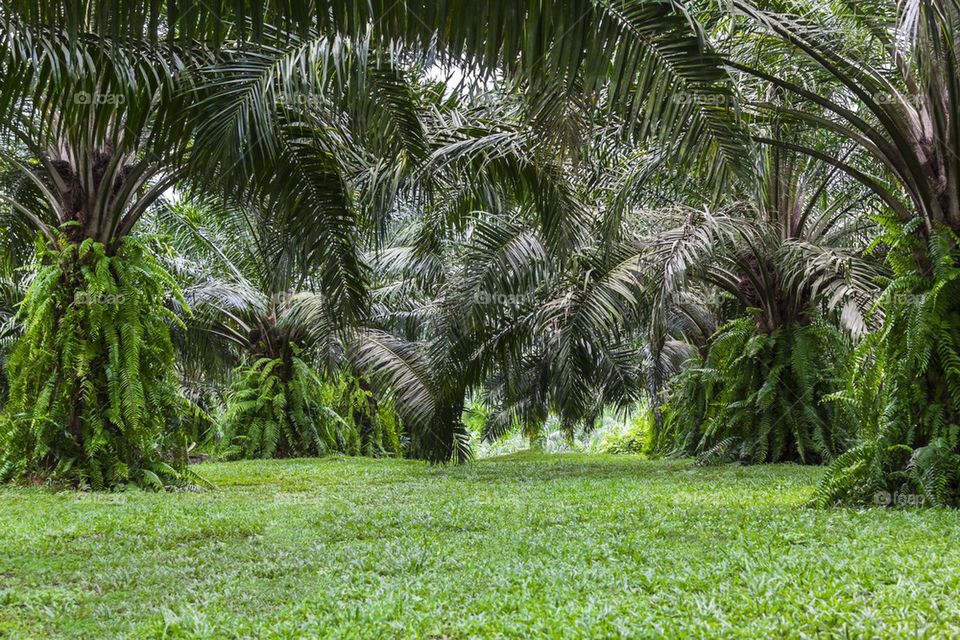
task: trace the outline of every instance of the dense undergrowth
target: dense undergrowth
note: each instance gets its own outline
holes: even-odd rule
[[[782,462],[822,463],[834,460],[855,438],[855,425],[847,406],[830,400],[830,396],[840,390],[847,374],[850,347],[840,331],[822,322],[801,326],[785,325],[770,333],[758,332],[752,317],[731,322],[719,329],[703,362],[693,364],[673,382],[673,392],[662,411],[662,427],[654,436],[656,451],[661,454],[695,455],[705,464],[737,460],[747,463]]]
[[[163,305],[170,295],[176,296],[177,283],[164,271],[141,240],[127,238],[113,250],[91,240],[54,249],[39,245],[34,279],[18,311],[24,323],[23,334],[10,354],[8,366],[10,382],[9,399],[0,418],[0,480],[23,480],[34,476],[93,489],[110,488],[130,482],[156,488],[182,482],[186,445],[174,427],[180,404],[173,370],[174,352],[167,323],[179,320]]]
[[[223,456],[253,458],[312,456],[334,453],[377,456],[402,456],[400,421],[389,399],[378,401],[359,379],[342,373],[335,376],[324,376],[313,369],[293,351],[284,358],[262,358],[239,371],[229,394],[223,421],[225,430]]]

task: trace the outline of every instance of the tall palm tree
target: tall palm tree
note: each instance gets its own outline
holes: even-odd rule
[[[10,357],[11,397],[3,417],[0,477],[19,478],[32,474],[60,476],[67,481],[99,487],[131,481],[157,487],[180,475],[167,461],[166,451],[182,438],[176,433],[178,402],[173,377],[174,356],[167,323],[175,318],[163,305],[177,286],[155,258],[151,245],[133,233],[141,219],[174,186],[217,192],[230,186],[230,177],[250,177],[297,165],[296,180],[274,185],[264,177],[240,195],[286,199],[293,212],[322,212],[308,251],[320,251],[325,259],[321,282],[326,293],[352,313],[362,302],[364,283],[356,258],[353,173],[330,152],[330,134],[341,123],[307,127],[306,117],[321,123],[328,105],[295,105],[300,121],[293,125],[293,108],[286,108],[275,132],[284,147],[256,155],[256,167],[246,158],[222,168],[223,157],[198,154],[205,132],[191,117],[192,110],[215,101],[208,79],[222,72],[207,50],[160,46],[153,49],[134,39],[113,39],[91,32],[73,38],[58,28],[31,27],[5,13],[5,46],[0,61],[6,81],[0,88],[0,118],[5,144],[0,154],[5,170],[18,172],[26,187],[0,193],[0,202],[28,222],[45,241],[38,255],[38,273],[20,308],[25,333]],[[378,93],[368,104],[397,97]],[[237,54],[223,50],[224,61]]]
[[[781,9],[775,4],[756,5],[739,0],[734,5],[781,46],[800,54],[801,71],[819,78],[814,86],[799,81],[795,73],[778,73],[776,67],[762,69],[751,59],[737,56],[732,65],[792,96],[794,106],[758,105],[762,109],[854,142],[870,163],[848,163],[803,144],[796,148],[834,165],[872,190],[887,206],[884,226],[893,276],[883,300],[884,328],[868,341],[863,364],[847,397],[859,410],[866,443],[839,460],[823,488],[823,501],[869,499],[876,490],[904,490],[921,492],[934,503],[956,502],[960,483],[960,448],[951,428],[960,414],[957,360],[960,350],[958,333],[956,236],[960,228],[960,168],[958,140],[960,81],[956,40],[960,23],[960,8],[951,0],[919,0],[872,3],[865,7],[835,6],[827,17],[815,7]]]
[[[461,418],[467,393],[478,387],[498,356],[511,348],[527,329],[525,324],[512,322],[476,296],[484,287],[506,294],[531,282],[527,269],[542,270],[547,253],[568,251],[578,240],[576,199],[563,180],[563,169],[552,151],[520,119],[514,102],[490,97],[479,100],[479,105],[451,103],[436,113],[440,120],[429,127],[434,152],[425,167],[433,184],[431,198],[402,199],[395,233],[386,248],[371,255],[372,270],[379,275],[373,290],[374,310],[369,324],[350,349],[350,357],[374,378],[396,388],[406,424],[411,425],[412,454],[437,461],[468,457],[466,434]]]
[[[316,265],[304,264],[298,246],[298,235],[289,226],[253,206],[238,210],[209,201],[199,205],[184,202],[168,208],[159,226],[173,232],[185,282],[184,295],[193,311],[178,338],[182,361],[204,363],[203,371],[236,364],[225,399],[220,447],[250,457],[316,455],[332,452],[399,455],[399,435],[390,397],[376,398],[366,383],[349,370],[343,356],[346,328],[327,298],[316,289]],[[203,376],[214,381],[218,376]]]
[[[170,420],[178,404],[172,378],[173,352],[162,304],[174,285],[143,240],[130,237],[137,220],[183,175],[175,165],[180,149],[156,147],[152,142],[163,119],[160,106],[173,90],[176,74],[186,66],[181,52],[168,47],[120,46],[88,34],[63,47],[67,36],[56,29],[36,29],[5,21],[3,53],[0,58],[5,80],[0,87],[0,121],[5,143],[0,156],[5,173],[18,172],[20,188],[0,192],[0,201],[29,224],[42,239],[36,259],[36,274],[18,312],[24,332],[9,358],[11,395],[2,418],[0,476],[4,479],[51,475],[97,488],[131,481],[157,487],[180,476],[164,456],[173,442]]]
[[[722,299],[729,321],[712,336],[705,352],[675,384],[662,427],[673,434],[669,437],[659,434],[657,440],[675,440],[671,446],[715,460],[730,456],[753,462],[792,460],[811,462],[831,460],[848,447],[852,433],[843,413],[824,400],[838,390],[850,345],[823,315],[830,314],[855,337],[864,332],[879,270],[862,254],[869,241],[871,203],[865,189],[845,178],[843,173],[818,161],[770,147],[761,156],[756,189],[750,198],[730,205],[718,216],[693,211],[683,225],[656,237],[651,255],[662,283],[661,305],[689,308],[684,299],[677,300],[676,293],[693,282],[705,288]],[[665,341],[664,324],[654,325],[654,345]]]
[[[518,423],[533,435],[554,413],[569,432],[578,424],[589,428],[607,404],[634,402],[643,390],[640,348],[625,341],[616,321],[626,316],[611,309],[610,304],[628,305],[620,299],[629,280],[614,275],[619,264],[613,259],[601,264],[597,257],[577,270],[559,271],[546,242],[530,222],[478,213],[463,237],[446,241],[445,253],[430,255],[419,252],[416,245],[395,245],[386,250],[380,273],[395,274],[375,289],[378,312],[373,316],[374,326],[361,339],[360,360],[376,372],[390,372],[405,390],[400,393],[405,402],[433,417],[417,443],[427,457],[439,460],[468,456],[468,435],[461,421],[466,400],[481,391],[493,407],[484,429],[486,438],[497,438]],[[591,260],[589,252],[580,256],[580,260]]]
[[[438,190],[428,207],[411,207],[390,244],[371,262],[380,277],[375,284],[372,324],[357,355],[372,371],[392,375],[405,407],[418,407],[408,421],[414,423],[423,415],[432,416],[412,445],[436,461],[466,456],[467,434],[461,419],[466,399],[482,391],[493,406],[485,427],[486,437],[494,438],[521,421],[532,434],[554,413],[569,431],[577,425],[590,426],[607,403],[634,401],[640,392],[640,348],[623,337],[640,333],[637,262],[624,259],[632,244],[610,249],[602,229],[616,225],[597,216],[599,189],[593,190],[594,177],[607,175],[602,169],[594,175],[582,170],[590,149],[553,137],[572,128],[551,126],[545,133],[538,122],[525,120],[509,99],[498,102],[485,98],[475,111],[467,105],[448,116],[461,125],[443,138],[429,166],[437,176]],[[584,141],[601,124],[574,112]],[[555,148],[565,148],[577,161],[556,156]]]

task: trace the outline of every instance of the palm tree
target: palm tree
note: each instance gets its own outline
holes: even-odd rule
[[[486,99],[474,104],[454,102],[435,112],[439,120],[428,127],[435,150],[426,168],[433,184],[431,197],[400,200],[398,220],[388,247],[369,256],[373,272],[380,275],[373,288],[373,311],[370,321],[351,347],[348,356],[377,381],[396,390],[400,410],[410,428],[412,454],[438,462],[469,457],[469,441],[461,419],[467,394],[480,386],[497,359],[505,358],[527,332],[529,326],[503,314],[485,300],[486,291],[510,296],[533,281],[529,269],[542,273],[549,251],[569,250],[577,235],[569,233],[575,222],[575,201],[564,183],[561,164],[531,130],[518,121],[519,112],[511,100]],[[534,236],[550,235],[550,242]]]
[[[378,313],[373,316],[375,326],[361,337],[360,360],[376,372],[391,374],[401,389],[402,406],[423,407],[422,412],[434,417],[412,445],[421,447],[422,455],[439,460],[468,456],[468,435],[461,421],[466,399],[483,392],[492,409],[483,429],[485,437],[495,439],[519,423],[534,437],[550,415],[557,414],[568,433],[579,425],[589,428],[610,403],[632,404],[643,390],[640,349],[623,340],[614,318],[625,316],[611,311],[610,302],[623,304],[621,287],[628,279],[614,277],[618,263],[613,259],[606,263],[596,260],[578,270],[558,273],[547,244],[529,220],[478,214],[463,237],[445,242],[445,252],[431,255],[419,251],[415,245],[394,245],[384,252],[382,265],[391,267],[394,275],[375,289]]]
[[[0,160],[6,173],[19,172],[17,188],[0,192],[0,201],[44,239],[36,255],[35,275],[18,311],[24,333],[9,357],[10,399],[2,416],[0,478],[18,479],[28,475],[59,476],[71,482],[100,488],[132,481],[157,487],[179,475],[164,456],[173,436],[167,422],[178,406],[172,379],[173,351],[162,305],[174,284],[153,256],[149,243],[130,236],[135,223],[182,175],[174,166],[178,149],[159,149],[150,142],[162,120],[159,104],[172,90],[175,76],[184,62],[175,50],[112,46],[91,36],[79,39],[69,49],[55,44],[66,40],[56,31],[6,27],[4,52],[0,60],[6,80],[0,90],[4,142]]]
[[[858,147],[870,164],[848,163],[802,144],[796,148],[835,166],[866,186],[886,203],[885,242],[891,248],[888,261],[894,273],[883,300],[884,328],[871,339],[847,399],[858,407],[866,443],[839,460],[823,488],[823,501],[868,499],[878,489],[922,492],[933,503],[955,502],[960,471],[957,441],[950,427],[960,416],[957,358],[960,353],[957,329],[957,234],[960,229],[960,165],[957,141],[960,79],[956,44],[960,10],[953,1],[921,0],[902,3],[882,2],[863,7],[835,7],[829,22],[812,7],[802,13],[763,9],[740,0],[734,5],[755,24],[805,60],[802,71],[816,73],[821,91],[771,68],[763,69],[741,56],[732,65],[792,96],[795,107],[759,105],[763,109],[847,139]]]
[[[176,284],[157,259],[151,242],[133,234],[139,221],[174,185],[216,191],[229,187],[231,176],[252,177],[251,162],[232,163],[227,170],[216,164],[224,158],[199,155],[205,129],[183,130],[195,105],[215,102],[208,80],[221,72],[205,52],[174,47],[149,48],[134,40],[115,41],[90,33],[72,40],[61,30],[29,27],[14,20],[4,33],[8,46],[0,59],[7,82],[0,89],[5,146],[0,154],[6,170],[17,171],[26,187],[0,193],[0,201],[30,224],[45,240],[38,254],[38,271],[20,309],[24,334],[10,358],[11,397],[3,419],[0,476],[10,479],[32,474],[59,476],[68,481],[98,487],[131,481],[157,487],[180,476],[165,456],[178,441],[174,354],[168,327],[176,315],[163,307],[171,294],[176,298]],[[313,239],[325,258],[321,281],[326,294],[353,311],[362,301],[363,279],[356,261],[354,195],[343,166],[329,153],[327,136],[339,123],[307,129],[304,122],[294,127],[289,117],[277,125],[284,147],[255,157],[271,171],[297,164],[299,183],[270,184],[265,177],[240,195],[285,198],[293,212],[323,212]],[[317,120],[325,111],[307,105],[300,111]],[[173,458],[175,465],[184,462],[182,453]]]
[[[192,370],[215,371],[230,362],[237,364],[225,401],[220,447],[250,457],[315,455],[333,451],[372,455],[400,455],[398,426],[390,397],[376,398],[366,382],[350,371],[342,355],[347,334],[338,314],[324,295],[315,290],[316,265],[303,264],[298,235],[290,227],[254,207],[238,209],[208,202],[200,204],[180,203],[168,208],[160,225],[174,234],[184,291],[192,312],[178,338],[182,362],[205,363]]]
[[[832,314],[854,337],[863,333],[879,270],[862,254],[868,239],[870,201],[862,187],[851,185],[842,172],[814,160],[769,147],[761,156],[756,190],[749,199],[729,205],[718,215],[692,211],[683,225],[655,237],[650,255],[662,283],[661,305],[684,312],[682,320],[694,320],[688,299],[675,296],[691,283],[698,283],[702,292],[718,298],[712,306],[731,320],[719,328],[700,355],[694,352],[687,371],[676,380],[661,428],[671,435],[659,434],[654,438],[668,447],[716,461],[732,456],[750,462],[793,460],[808,462],[830,461],[849,446],[851,429],[844,412],[824,400],[839,389],[850,345],[824,314]],[[654,325],[653,345],[665,343],[666,335],[663,324]],[[698,334],[705,322],[686,322]]]
[[[446,116],[461,125],[445,135],[429,166],[437,181],[435,196],[426,207],[411,206],[387,248],[372,258],[373,271],[382,275],[375,284],[372,326],[362,338],[357,359],[371,371],[391,377],[413,425],[424,416],[434,416],[412,435],[414,449],[435,460],[469,456],[467,433],[461,420],[466,400],[481,392],[492,407],[484,428],[486,438],[496,438],[520,422],[533,437],[550,415],[557,415],[568,432],[580,425],[589,428],[608,403],[633,403],[642,390],[640,345],[625,338],[639,335],[638,269],[627,244],[611,249],[600,231],[616,225],[596,215],[600,190],[592,191],[594,176],[609,176],[605,169],[585,173],[583,163],[592,150],[554,137],[575,128],[551,127],[548,133],[526,120],[510,99],[483,99],[475,110],[467,103]],[[601,124],[574,112],[583,141]],[[556,148],[567,148],[577,163],[556,156]]]

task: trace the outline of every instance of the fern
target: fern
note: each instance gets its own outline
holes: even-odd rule
[[[719,330],[702,366],[690,368],[675,379],[670,398],[663,408],[663,422],[652,438],[654,452],[696,455],[701,465],[737,460],[750,463],[792,461],[815,463],[832,460],[849,445],[852,433],[849,411],[840,403],[830,402],[831,395],[837,391],[848,359],[846,341],[838,330],[823,322],[801,325],[785,325],[769,333],[759,331],[753,318],[743,318],[729,323]]]
[[[893,228],[890,232],[901,239],[900,250],[890,257],[895,274],[880,302],[885,312],[882,329],[866,339],[858,350],[854,375],[843,398],[856,412],[861,428],[861,444],[835,462],[817,491],[819,504],[874,504],[876,495],[911,495],[924,505],[960,505],[960,452],[957,433],[960,423],[960,309],[960,256],[955,235],[948,231],[939,232],[922,252],[917,242]],[[906,259],[903,254],[924,256],[931,262],[921,272],[914,259]]]
[[[36,275],[18,311],[23,333],[9,357],[10,398],[0,418],[0,477],[3,481],[42,478],[93,489],[114,488],[130,482],[151,489],[184,482],[185,450],[172,420],[179,404],[174,376],[174,355],[168,324],[177,320],[163,305],[170,291],[183,302],[171,277],[160,267],[142,239],[127,238],[117,243],[115,252],[89,239],[77,244],[64,242],[56,248],[38,244],[35,266]]]
[[[376,399],[363,380],[341,372],[325,380],[300,357],[300,350],[291,344],[287,354],[275,358],[265,357],[238,369],[227,403],[224,421],[228,445],[225,455],[258,458],[315,456],[331,453],[343,453],[352,455],[397,456],[401,454],[401,426],[391,399]]]

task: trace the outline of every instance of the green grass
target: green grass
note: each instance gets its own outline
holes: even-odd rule
[[[960,635],[960,513],[934,510],[817,510],[804,507],[822,470],[792,466],[695,468],[691,464],[598,456],[520,454],[459,467],[435,468],[415,462],[341,458],[201,465],[197,469],[219,489],[165,494],[52,493],[42,489],[0,488],[0,637],[299,637],[382,638],[734,636],[940,637]]]

